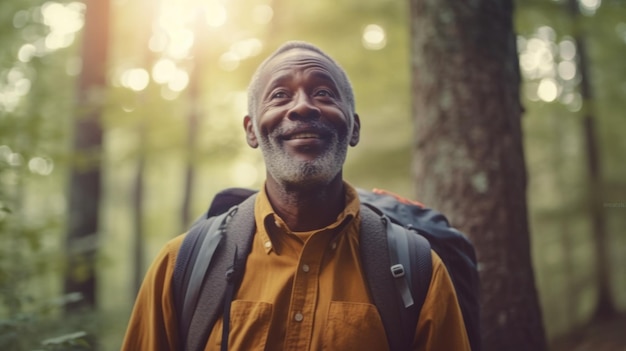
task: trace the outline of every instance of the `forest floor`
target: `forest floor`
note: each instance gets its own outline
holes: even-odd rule
[[[626,313],[605,321],[593,323],[578,329],[566,336],[559,338],[550,344],[550,351],[626,351]]]

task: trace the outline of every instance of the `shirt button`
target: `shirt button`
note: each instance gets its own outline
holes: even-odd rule
[[[294,320],[298,322],[301,322],[303,320],[304,316],[303,317],[302,313],[299,312],[294,315]]]
[[[306,273],[307,273],[311,270],[310,269],[309,265],[305,264],[302,267],[302,271]]]
[[[267,241],[264,243],[264,247],[267,249],[269,249],[273,246],[272,245],[271,241]]]
[[[337,248],[337,244],[336,242],[332,242],[331,247],[332,250],[335,250]]]

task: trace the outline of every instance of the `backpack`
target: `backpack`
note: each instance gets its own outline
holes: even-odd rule
[[[391,350],[407,350],[413,339],[419,316],[432,276],[431,248],[441,257],[452,279],[461,308],[472,351],[480,351],[480,342],[478,308],[478,276],[473,246],[461,233],[451,227],[443,215],[420,204],[380,190],[368,191],[358,189],[361,205],[360,251],[363,268],[373,301],[380,314]],[[223,315],[222,351],[228,349],[230,306],[242,277],[255,229],[254,212],[255,190],[231,188],[217,194],[207,212],[192,225],[179,250],[172,279],[174,298],[182,350],[203,350],[214,323]]]

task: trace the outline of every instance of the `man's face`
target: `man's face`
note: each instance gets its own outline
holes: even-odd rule
[[[351,113],[350,107],[338,84],[339,70],[324,57],[312,51],[300,49],[293,49],[283,53],[271,60],[261,73],[260,81],[261,87],[254,120],[248,116],[244,120],[249,146],[255,147],[260,146],[267,167],[268,175],[281,183],[295,185],[327,184],[340,174],[346,155],[348,145],[357,145],[359,138],[359,123],[358,116]]]

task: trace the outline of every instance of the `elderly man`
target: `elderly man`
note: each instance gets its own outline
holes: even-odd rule
[[[247,143],[253,148],[260,148],[266,164],[266,182],[253,204],[256,228],[242,278],[230,308],[230,329],[226,336],[230,350],[389,350],[388,339],[379,314],[372,301],[364,275],[359,254],[360,204],[356,190],[342,179],[342,170],[348,147],[357,145],[360,137],[360,120],[356,113],[352,88],[345,72],[336,62],[315,46],[301,42],[290,42],[283,45],[259,66],[249,86],[249,111],[243,122]],[[149,269],[135,305],[122,350],[182,350],[172,293],[173,266],[184,235],[169,242]],[[455,291],[445,267],[439,257],[432,252],[432,276],[410,350],[470,350]],[[223,341],[221,317],[207,333],[208,337],[204,350],[218,350]]]

